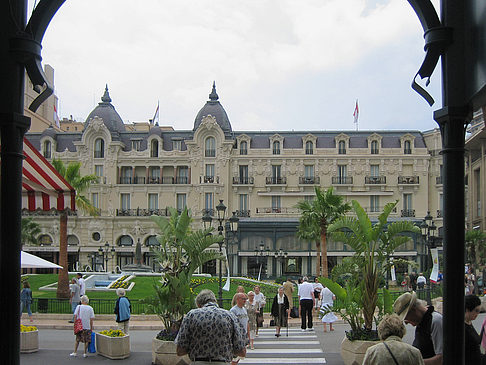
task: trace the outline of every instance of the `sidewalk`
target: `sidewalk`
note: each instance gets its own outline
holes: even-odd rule
[[[59,329],[63,330],[68,329],[73,329],[73,323],[69,323],[73,316],[69,314],[49,314],[33,313],[33,322],[31,323],[26,313],[24,313],[21,320],[21,324],[28,326],[33,325],[40,329]],[[161,320],[155,315],[132,315],[130,321],[130,330],[161,330],[163,327]],[[115,315],[95,315],[94,326],[96,330],[102,330],[116,328]],[[301,318],[291,318],[289,322],[289,327],[300,327],[301,323]],[[270,313],[264,313],[264,322],[263,327],[268,329],[271,318]],[[316,324],[321,322],[314,313],[314,321]],[[341,320],[335,323],[345,323]]]

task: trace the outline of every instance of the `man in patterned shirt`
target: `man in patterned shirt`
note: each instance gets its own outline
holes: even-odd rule
[[[196,304],[198,308],[189,311],[182,321],[181,327],[175,340],[177,347],[177,353],[180,357],[188,353],[193,365],[229,364],[234,356],[246,356],[246,338],[237,318],[228,311],[218,307],[214,293],[209,290],[202,290],[196,298]]]

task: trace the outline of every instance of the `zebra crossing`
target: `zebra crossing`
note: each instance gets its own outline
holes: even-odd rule
[[[275,328],[265,328],[259,329],[259,337],[255,338],[254,344],[255,350],[247,349],[247,354],[246,358],[239,361],[239,365],[275,364],[289,364],[298,365],[321,364],[326,364],[326,360],[315,331],[311,331],[301,332],[300,328],[288,328],[288,338],[286,328],[282,328],[280,338],[275,337]]]

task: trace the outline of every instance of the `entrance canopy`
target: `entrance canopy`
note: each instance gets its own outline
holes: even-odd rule
[[[62,211],[67,209],[75,212],[75,190],[59,173],[33,146],[26,138],[24,138],[23,147],[23,151],[25,159],[23,163],[22,186],[22,207],[26,208],[30,211],[40,210],[45,211],[55,210]]]

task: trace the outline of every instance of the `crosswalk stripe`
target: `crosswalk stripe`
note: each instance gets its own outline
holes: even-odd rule
[[[296,349],[289,348],[285,348],[283,349],[279,349],[277,350],[279,354],[286,353],[323,353],[321,349],[317,348]],[[277,349],[260,348],[255,348],[254,350],[250,350],[251,352],[249,353],[264,354],[275,353]]]
[[[326,364],[325,358],[304,358],[306,359],[300,358],[260,358],[256,359],[252,358],[246,358],[239,361],[239,364],[245,364],[249,365],[254,364],[308,364]]]
[[[261,341],[255,342],[259,345],[295,345],[297,341],[293,340],[283,340],[279,339],[281,340],[271,341]],[[314,341],[310,341],[306,340],[301,342],[306,345],[319,345],[320,343],[318,340]]]

